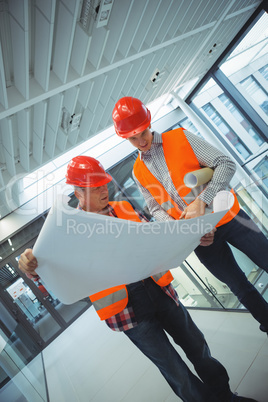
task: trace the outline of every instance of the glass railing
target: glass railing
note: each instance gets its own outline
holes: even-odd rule
[[[177,292],[182,303],[187,307],[201,308],[218,309],[243,309],[245,308],[231,291],[227,285],[219,280],[208,271],[193,252],[179,267],[171,270],[174,278],[173,285]],[[234,255],[239,266],[242,267],[248,279],[256,288],[268,302],[268,274],[257,266],[243,253],[231,246]]]
[[[38,402],[48,402],[46,384],[46,380],[43,361],[42,353],[36,354],[37,350],[34,348],[31,340],[18,324],[13,333],[9,334],[0,329],[0,400],[3,401]],[[33,354],[37,355],[33,358]]]

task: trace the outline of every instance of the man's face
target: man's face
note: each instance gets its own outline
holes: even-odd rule
[[[75,196],[78,198],[80,206],[82,207],[82,209],[88,212],[100,213],[104,212],[104,211],[108,204],[109,200],[109,196],[107,184],[104,185],[99,187],[88,187],[81,189],[75,190]]]
[[[149,127],[140,133],[137,134],[129,138],[128,139],[133,146],[137,148],[141,151],[144,152],[148,151],[151,147],[151,144],[153,139],[153,135],[150,129],[151,128],[151,124]]]

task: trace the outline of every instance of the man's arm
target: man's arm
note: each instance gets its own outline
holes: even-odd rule
[[[32,278],[39,275],[35,272],[35,270],[38,265],[37,260],[34,256],[32,252],[32,249],[26,249],[21,255],[18,264],[19,269],[24,273],[30,278]]]
[[[228,187],[231,180],[234,175],[236,170],[236,166],[234,161],[229,157],[223,153],[206,141],[194,134],[186,130],[185,129],[185,134],[195,154],[198,161],[201,166],[206,166],[212,168],[214,171],[212,178],[206,187],[198,197],[201,200],[207,205],[211,203],[216,195],[219,191],[224,190]]]
[[[144,197],[150,213],[157,221],[163,221],[174,220],[174,218],[172,217],[157,203],[148,190],[141,185],[133,173],[133,178],[137,185],[140,191]],[[212,231],[205,235],[200,239],[200,245],[203,246],[208,246],[212,244],[214,240],[214,235],[216,231],[216,227]]]
[[[181,218],[188,219],[200,216],[205,214],[205,207],[210,204],[218,192],[227,188],[235,172],[236,168],[235,163],[227,156],[203,139],[188,131],[184,132],[201,166],[206,166],[212,168],[214,171],[212,178],[206,187],[196,199],[184,209]]]

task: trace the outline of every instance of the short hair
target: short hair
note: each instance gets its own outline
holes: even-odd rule
[[[85,188],[86,187],[73,186],[73,187],[75,191],[84,190]]]

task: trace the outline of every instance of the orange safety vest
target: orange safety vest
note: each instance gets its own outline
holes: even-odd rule
[[[128,294],[126,285],[120,285],[99,292],[94,294],[89,297],[95,309],[101,320],[104,320],[120,312],[127,306],[128,300]],[[134,210],[130,203],[126,201],[121,201],[117,202],[108,202],[113,208],[118,218],[129,220],[136,222],[141,222],[139,217]],[[172,282],[173,277],[169,270],[155,275],[151,277],[160,287],[166,286]]]
[[[197,158],[186,136],[185,136],[183,127],[162,134],[163,151],[165,159],[171,179],[179,195],[184,201],[188,205],[187,201],[185,199],[191,191],[191,189],[185,186],[183,179],[186,174],[201,168]],[[142,186],[146,188],[150,192],[153,197],[164,210],[175,219],[180,219],[181,214],[182,212],[167,192],[162,184],[158,180],[149,170],[139,156],[138,157],[134,165],[133,170],[135,176]],[[219,222],[216,226],[220,226],[228,222],[239,212],[240,208],[238,201],[233,189],[231,191],[235,197],[235,201],[232,207]]]

